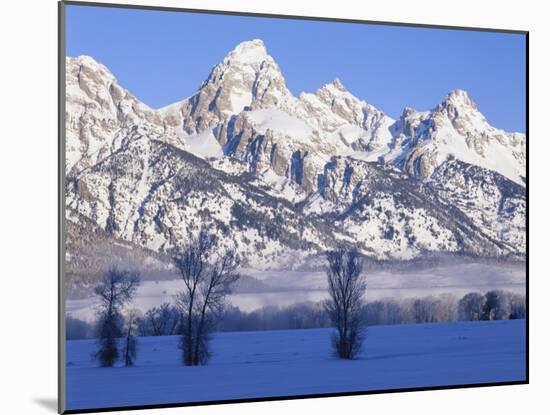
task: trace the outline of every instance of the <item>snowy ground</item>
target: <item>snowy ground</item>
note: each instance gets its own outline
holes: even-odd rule
[[[72,409],[153,404],[182,403],[186,402],[357,391],[525,380],[525,320],[392,326],[380,326],[369,328],[364,350],[357,360],[349,361],[338,360],[331,356],[329,329],[224,333],[216,334],[212,342],[213,358],[207,367],[183,367],[181,363],[177,337],[152,337],[139,339],[139,354],[137,364],[134,368],[98,368],[90,357],[95,344],[92,340],[67,341],[67,408]]]
[[[471,291],[485,292],[491,289],[500,289],[523,294],[525,290],[525,264],[493,264],[469,263],[438,266],[414,271],[379,271],[367,273],[367,302],[388,298],[398,299],[443,294],[451,294],[460,297]],[[230,297],[231,303],[242,310],[249,311],[263,307],[276,305],[283,307],[298,303],[309,301],[317,302],[327,297],[326,274],[322,271],[317,272],[299,271],[260,271],[245,268],[243,273],[261,282],[266,288],[257,292],[237,292]],[[144,281],[139,289],[131,307],[139,309],[143,312],[164,302],[173,302],[174,296],[183,286],[181,280]],[[74,317],[92,321],[95,317],[96,298],[75,300],[71,299],[67,300],[67,312]]]

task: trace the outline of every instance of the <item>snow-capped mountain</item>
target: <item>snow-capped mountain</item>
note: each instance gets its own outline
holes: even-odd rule
[[[304,93],[295,98],[288,89],[280,69],[260,39],[239,44],[220,64],[216,65],[196,93],[184,101],[162,108],[159,112],[172,132],[182,138],[196,155],[207,157],[229,156],[235,159],[248,162],[248,170],[265,177],[268,182],[280,182],[287,178],[308,192],[316,188],[316,174],[332,155],[352,151],[352,141],[357,146],[377,149],[381,145],[388,146],[391,136],[387,127],[394,121],[370,105],[348,93],[338,79],[313,93]]]
[[[235,244],[253,266],[265,267],[291,263],[345,242],[359,247],[365,254],[378,258],[407,259],[432,251],[497,256],[525,253],[525,216],[526,136],[507,132],[491,127],[465,91],[455,90],[431,111],[421,112],[406,108],[399,120],[394,120],[375,107],[351,94],[338,78],[311,93],[292,94],[286,86],[281,70],[260,39],[241,43],[213,68],[198,90],[187,99],[157,110],[151,109],[118,84],[114,74],[90,57],[67,58],[66,127],[67,217],[73,227],[93,225],[108,238],[137,246],[154,253],[165,253],[188,239],[202,223],[213,226],[225,244]]]
[[[384,156],[385,160],[395,162],[410,174],[428,178],[437,167],[443,164],[449,156],[464,162],[497,172],[523,186],[525,185],[526,165],[526,142],[525,135],[517,133],[508,133],[490,126],[466,92],[461,90],[453,90],[434,110],[427,112],[417,112],[407,108],[400,119],[391,127],[397,151],[393,151]]]
[[[176,145],[179,140],[163,127],[164,120],[159,113],[141,102],[128,91],[119,85],[114,75],[103,65],[88,56],[81,56],[76,58],[68,57],[66,61],[66,172],[69,174],[73,168],[75,173],[95,164],[118,149],[132,127],[138,125],[145,125],[163,135],[164,139]]]

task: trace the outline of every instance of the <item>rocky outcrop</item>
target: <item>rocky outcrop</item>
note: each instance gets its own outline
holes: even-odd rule
[[[65,145],[66,165],[66,172],[72,174],[91,166],[106,157],[121,146],[122,142],[133,127],[142,125],[163,135],[165,141],[184,146],[176,137],[164,131],[162,118],[161,114],[142,103],[128,91],[119,85],[113,74],[104,66],[87,56],[81,56],[77,58],[67,58],[66,65],[66,106],[65,127],[66,141]]]

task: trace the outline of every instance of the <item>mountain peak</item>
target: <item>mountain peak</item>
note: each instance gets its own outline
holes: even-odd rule
[[[443,104],[450,105],[457,107],[470,107],[474,109],[478,109],[474,101],[473,101],[465,90],[455,89],[450,92],[446,97]]]
[[[99,63],[92,57],[88,55],[78,55],[80,56],[73,57],[67,56],[66,61],[67,59],[67,63],[71,63],[75,62],[80,63],[85,63],[91,65],[99,65]]]
[[[332,82],[325,84],[314,93],[318,96],[327,96],[332,97],[339,96],[343,93],[347,93],[349,92],[346,88],[342,83],[339,78],[335,78]]]
[[[266,47],[264,43],[261,39],[253,39],[255,40],[244,41],[238,44],[228,55],[226,59],[233,61],[237,61],[241,63],[253,64],[254,63],[260,63],[270,58],[270,56],[268,55]]]
[[[416,113],[416,111],[414,108],[406,106],[403,110],[401,117],[402,118],[404,119],[408,117],[412,114]]]
[[[112,72],[107,67],[96,60],[92,57],[87,55],[82,55],[75,57],[66,57],[66,68],[67,74],[72,74],[80,80],[85,78],[89,82],[99,85],[107,85],[116,82],[116,78]]]
[[[101,70],[108,73],[112,73],[106,66],[102,64],[92,57],[87,55],[80,55],[75,57],[66,57],[66,61],[67,65],[73,65],[84,66],[96,70]]]
[[[342,91],[346,91],[346,89],[344,85],[342,83],[338,77],[336,78],[335,78],[331,84],[333,86],[337,89]]]

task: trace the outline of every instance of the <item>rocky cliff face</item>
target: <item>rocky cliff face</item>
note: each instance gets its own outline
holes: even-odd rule
[[[374,257],[408,259],[420,255],[424,252],[457,252],[480,256],[521,255],[525,249],[525,203],[521,187],[497,174],[454,160],[441,165],[430,181],[424,181],[409,175],[392,166],[370,163],[349,158],[335,157],[325,168],[323,174],[319,176],[319,191],[311,195],[306,201],[304,210],[308,215],[323,218],[328,222],[335,223],[350,242],[357,244]],[[484,196],[484,201],[476,204],[475,199]],[[509,238],[514,234],[518,239]]]
[[[186,100],[161,109],[160,113],[168,115],[174,129],[182,128],[186,134],[195,134],[207,129],[212,129],[222,122],[248,108],[267,108],[284,104],[287,100],[292,100],[292,94],[288,91],[283,77],[276,63],[268,53],[261,39],[240,43],[234,50],[230,52],[222,62],[214,67],[207,78],[200,87],[197,93]]]
[[[67,58],[66,65],[66,152],[66,173],[75,173],[97,163],[119,148],[126,136],[134,126],[143,125],[163,135],[165,140],[175,144],[179,141],[175,136],[166,133],[163,128],[163,119],[159,113],[141,102],[128,91],[119,85],[115,77],[107,68],[88,56],[82,56],[75,58]]]
[[[236,246],[250,265],[268,266],[323,250],[334,244],[333,232],[326,229],[323,223],[304,217],[300,209],[284,199],[276,198],[240,177],[232,176],[213,168],[206,162],[186,152],[175,148],[144,129],[136,128],[122,147],[114,154],[82,172],[67,183],[67,216],[70,222],[78,222],[83,217],[89,219],[113,238],[131,243],[153,251],[166,253],[199,232],[200,226],[209,226],[225,246]]]
[[[250,264],[259,267],[284,266],[340,244],[352,244],[374,258],[405,259],[436,251],[489,256],[522,255],[525,251],[525,192],[526,140],[523,134],[508,133],[490,126],[465,91],[453,91],[431,111],[419,112],[407,107],[396,121],[372,105],[353,96],[338,79],[313,92],[294,96],[287,88],[282,73],[261,40],[240,43],[220,64],[216,65],[194,95],[185,100],[154,111],[120,86],[107,68],[88,57],[67,58],[66,170],[67,174],[67,215],[76,236],[79,226],[92,226],[105,237],[160,255],[187,240],[202,225],[211,226],[226,245],[235,245]],[[80,252],[68,252],[74,262]],[[74,242],[69,250],[81,251]]]

